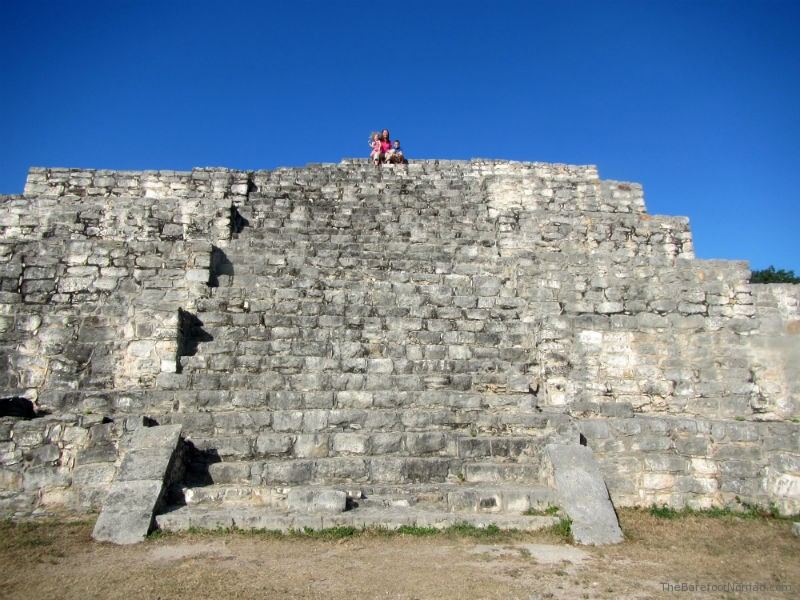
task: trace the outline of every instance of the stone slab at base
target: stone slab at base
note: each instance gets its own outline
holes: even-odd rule
[[[175,453],[180,441],[181,424],[138,429],[132,436],[127,451],[118,470],[93,532],[94,540],[122,544],[131,544],[143,541],[153,525],[153,515],[163,496],[166,481],[170,473]]]
[[[217,509],[194,507],[182,507],[155,517],[159,529],[172,532],[181,531],[191,528],[211,530],[233,528],[248,530],[301,531],[306,528],[316,530],[341,527],[397,529],[404,526],[429,527],[442,529],[459,524],[465,524],[480,528],[485,528],[493,525],[505,530],[535,531],[555,526],[560,518],[552,516],[527,516],[515,514],[479,514],[392,508],[387,510],[375,509],[360,509],[333,514],[298,512],[279,512],[250,507]]]
[[[546,446],[545,453],[549,461],[550,474],[557,490],[560,508],[565,511],[572,521],[572,534],[576,543],[590,545],[599,545],[623,542],[623,535],[598,463],[588,447],[577,445],[565,445],[551,444]]]

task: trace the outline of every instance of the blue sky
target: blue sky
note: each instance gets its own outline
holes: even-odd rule
[[[195,165],[255,169],[333,161],[366,153],[365,137],[372,128],[389,127],[412,158],[499,158],[598,165],[603,178],[643,182],[650,213],[690,216],[699,258],[747,259],[755,269],[771,264],[800,273],[797,212],[800,153],[800,1],[479,2],[342,2],[72,1],[0,0],[0,193],[19,193],[30,165],[133,169],[189,169]]]

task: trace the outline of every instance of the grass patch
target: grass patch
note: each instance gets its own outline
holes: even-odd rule
[[[457,523],[442,530],[444,534],[453,536],[477,538],[497,537],[505,533],[498,526],[491,524],[485,527],[479,527],[466,523]]]
[[[398,537],[402,536],[423,537],[433,536],[482,539],[511,538],[519,535],[521,531],[510,529],[506,530],[492,524],[485,527],[479,527],[462,521],[444,528],[407,525],[392,529],[380,526],[361,528],[350,526],[340,526],[322,529],[305,528],[301,530],[282,531],[278,530],[228,528],[204,529],[192,527],[179,532],[169,532],[155,529],[147,536],[148,540],[155,541],[166,538],[187,535],[199,537],[215,537],[227,535],[235,535],[250,536],[259,538],[341,540],[360,536],[379,537]]]
[[[766,507],[750,504],[737,499],[737,506],[715,507],[707,509],[695,509],[688,507],[677,509],[664,505],[659,506],[654,504],[648,510],[649,514],[655,517],[663,519],[676,519],[694,516],[713,518],[765,519],[786,520],[797,520],[800,515],[782,515],[775,504]]]
[[[544,509],[536,509],[531,507],[522,513],[525,516],[555,516],[560,511],[559,507],[551,505]]]
[[[572,534],[571,527],[572,523],[571,519],[567,518],[561,518],[558,523],[551,527],[551,531],[553,534],[567,542],[572,542]]]
[[[304,528],[302,532],[303,535],[311,538],[325,540],[338,540],[352,537],[358,534],[359,530],[351,526],[338,526],[338,527],[316,530],[309,528]]]
[[[442,532],[433,527],[407,526],[403,526],[394,531],[397,535],[405,535],[423,537],[440,534]]]
[[[91,545],[90,535],[92,523],[87,521],[73,520],[61,521],[54,519],[42,519],[30,521],[18,521],[8,520],[0,521],[0,557],[6,556],[23,555],[33,562],[53,564],[67,555],[66,549],[72,545]]]

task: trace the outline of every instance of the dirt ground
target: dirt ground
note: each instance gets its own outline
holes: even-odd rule
[[[624,510],[619,514],[627,541],[620,545],[596,549],[567,544],[556,533],[473,535],[453,532],[429,536],[391,535],[374,532],[331,538],[233,533],[182,534],[156,537],[133,547],[115,547],[90,541],[92,522],[0,523],[0,598],[59,599],[114,598],[134,599],[213,598],[310,598],[343,599],[400,598],[404,599],[477,598],[571,599],[590,598],[800,598],[800,538],[792,536],[790,521],[728,517],[689,516],[670,520],[658,518],[644,511]],[[713,586],[756,585],[764,588],[734,588],[724,591],[665,589],[664,583]]]

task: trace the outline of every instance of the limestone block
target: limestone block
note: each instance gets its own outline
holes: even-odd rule
[[[439,432],[424,432],[420,433],[405,433],[405,445],[407,450],[410,455],[419,455],[433,453],[441,451],[444,447],[445,443],[445,437],[443,433]]]
[[[120,544],[130,544],[142,541],[152,527],[154,515],[161,501],[165,486],[171,474],[175,452],[180,440],[181,425],[166,425],[154,427],[141,427],[134,431],[129,441],[129,448],[118,470],[93,531],[93,539]]]
[[[716,461],[706,458],[690,458],[690,470],[701,475],[716,475],[719,471],[719,467]]]
[[[285,434],[261,433],[256,440],[256,453],[260,455],[276,455],[285,454],[289,452],[292,446],[293,439],[291,435]]]
[[[374,397],[373,393],[364,391],[340,391],[336,393],[336,406],[342,408],[368,408],[372,406]]]
[[[332,436],[333,440],[333,452],[336,454],[352,454],[359,455],[368,454],[370,449],[370,436],[362,434],[344,433],[337,433]]]
[[[71,482],[71,477],[68,469],[49,465],[43,465],[30,468],[23,473],[23,486],[26,491],[36,491],[51,488],[61,488],[68,487]]]
[[[385,433],[376,433],[371,436],[372,452],[374,454],[387,454],[399,452],[402,448],[403,434],[398,432],[389,432]]]
[[[265,485],[280,484],[296,485],[310,482],[314,472],[314,462],[310,460],[297,460],[293,461],[269,461],[264,463],[260,475],[260,482]]]
[[[287,506],[290,511],[321,513],[339,513],[345,511],[347,496],[345,492],[340,490],[305,488],[295,488],[289,491],[287,498]]]
[[[299,458],[321,458],[328,456],[329,448],[329,439],[327,435],[314,433],[312,434],[301,434],[296,436],[292,453]]]
[[[797,502],[800,501],[800,475],[796,475],[784,473],[773,479],[770,485],[769,493],[772,497],[779,498],[783,500],[790,499]]]
[[[610,314],[619,313],[623,312],[624,308],[623,303],[619,302],[614,302],[609,301],[605,302],[600,302],[596,308],[596,312],[600,314]]]
[[[23,488],[23,475],[19,471],[6,468],[0,468],[0,489],[4,492],[20,492]]]
[[[292,432],[301,430],[301,427],[303,419],[303,411],[276,411],[273,415],[273,429],[277,432]]]
[[[53,444],[48,444],[36,447],[25,454],[25,458],[33,465],[56,464],[60,457],[61,453],[57,445]]]
[[[252,470],[256,468],[248,463],[241,462],[217,462],[207,466],[208,476],[214,484],[248,483],[253,476]],[[256,483],[261,483],[260,478],[258,474]]]
[[[544,448],[559,500],[559,505],[572,520],[573,537],[577,543],[595,545],[621,542],[623,537],[618,521],[599,467],[591,451],[586,446],[549,444]]]

